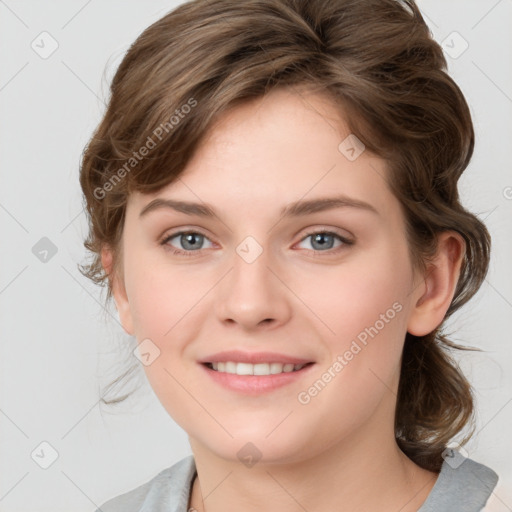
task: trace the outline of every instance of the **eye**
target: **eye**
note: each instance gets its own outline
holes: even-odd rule
[[[212,244],[206,236],[198,232],[190,231],[182,231],[168,236],[162,240],[161,245],[170,246],[170,249],[173,254],[192,255],[191,253],[196,252],[201,249],[204,249],[203,245],[204,241],[208,241]],[[170,242],[177,239],[178,249]]]
[[[333,232],[325,231],[318,231],[307,234],[301,241],[301,243],[310,239],[311,239],[310,245],[313,251],[318,252],[325,252],[330,250],[334,248],[337,249],[343,246],[348,246],[353,244],[354,242]],[[334,246],[338,239],[338,245]]]
[[[181,231],[165,237],[160,244],[175,255],[192,256],[204,249],[213,247],[213,243],[202,233],[194,231]],[[317,252],[336,252],[346,246],[354,245],[354,242],[336,233],[324,230],[309,233],[303,238],[299,244],[310,240],[310,248],[306,247],[304,248]],[[204,247],[205,240],[211,245]]]

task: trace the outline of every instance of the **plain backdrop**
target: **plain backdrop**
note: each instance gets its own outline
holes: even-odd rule
[[[127,48],[141,31],[181,2],[160,0],[80,0],[36,1],[0,0],[0,259],[0,451],[0,512],[91,512],[109,498],[136,487],[190,453],[187,436],[167,414],[147,384],[142,368],[126,389],[140,387],[127,403],[111,408],[100,405],[100,390],[133,360],[134,340],[125,335],[118,323],[115,311],[103,311],[103,296],[76,268],[87,256],[82,244],[87,231],[78,181],[80,154],[104,110],[110,81]],[[493,468],[501,477],[493,498],[494,510],[512,511],[512,336],[512,171],[512,0],[420,0],[419,4],[437,42],[447,41],[448,69],[465,94],[472,111],[477,137],[475,154],[459,185],[463,203],[486,223],[493,238],[492,263],[486,282],[472,301],[449,321],[456,340],[483,349],[482,353],[464,353],[456,356],[476,389],[478,433],[466,448],[471,457]]]

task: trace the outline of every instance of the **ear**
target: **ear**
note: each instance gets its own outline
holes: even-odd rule
[[[465,252],[465,242],[459,233],[452,231],[445,231],[438,236],[438,249],[434,260],[428,268],[422,284],[418,289],[414,299],[407,330],[411,334],[417,336],[424,336],[435,330],[442,323],[453,298]]]
[[[133,326],[133,321],[123,278],[113,269],[113,253],[110,247],[104,246],[101,252],[101,257],[102,265],[106,272],[112,289],[112,293],[120,319],[122,325],[127,334],[132,335],[134,331]]]

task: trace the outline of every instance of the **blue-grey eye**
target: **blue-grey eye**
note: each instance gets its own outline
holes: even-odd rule
[[[337,238],[339,241],[337,247],[347,242],[343,238],[338,235],[334,233],[324,232],[318,232],[316,233],[312,233],[306,236],[301,242],[301,243],[308,240],[311,240],[310,247],[305,247],[306,249],[310,249],[318,251],[322,251],[332,249],[335,247],[335,242]]]
[[[190,233],[188,234],[182,234],[180,237],[180,241],[182,244],[183,249],[188,250],[192,250],[196,249],[201,246],[204,240],[204,236],[196,233]]]
[[[182,233],[177,233],[167,238],[165,242],[180,250],[191,251],[199,250],[205,248],[203,245],[206,240],[211,244],[207,237],[199,233],[195,232],[180,232]],[[170,242],[175,239],[178,239],[178,248]]]

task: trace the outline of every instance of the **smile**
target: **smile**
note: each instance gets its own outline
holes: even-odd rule
[[[300,370],[309,363],[303,364],[280,363],[276,362],[266,363],[259,363],[255,364],[239,362],[227,361],[225,362],[221,362],[207,363],[207,366],[211,369],[218,372],[240,375],[253,375],[260,376],[273,375],[283,373],[288,373]]]

